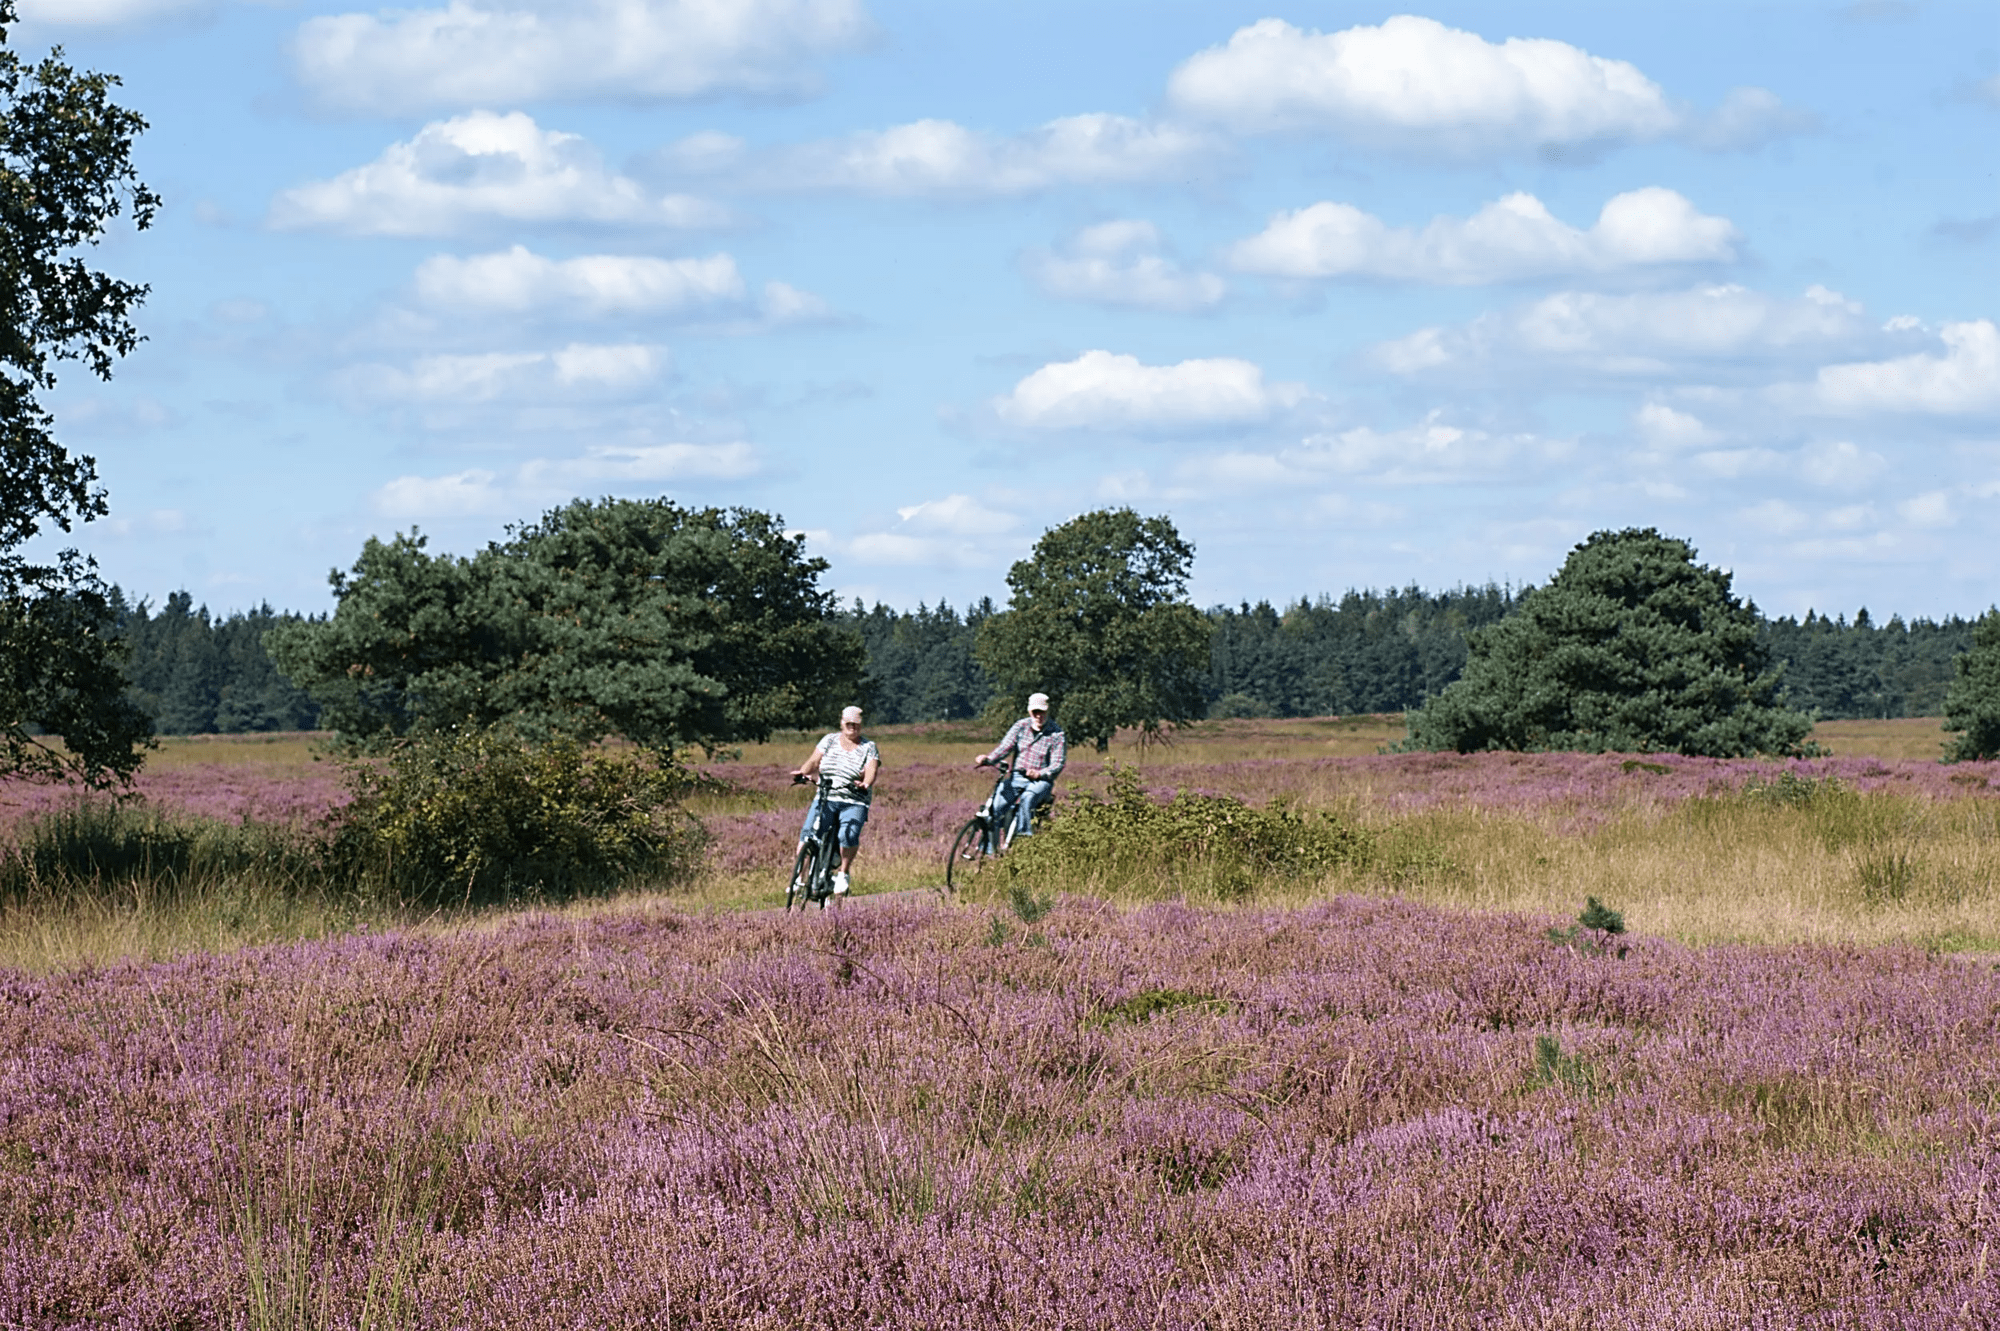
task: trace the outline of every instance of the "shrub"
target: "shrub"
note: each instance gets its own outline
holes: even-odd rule
[[[1246,895],[1262,877],[1301,878],[1367,859],[1373,844],[1368,835],[1323,812],[1299,810],[1279,800],[1257,808],[1230,797],[1181,791],[1166,804],[1147,798],[1133,769],[1112,766],[1107,798],[1083,797],[1034,837],[1015,842],[1006,862],[1017,886],[1079,891],[1087,882],[1104,891],[1132,891],[1145,896],[1206,891],[1228,899]]]
[[[1253,696],[1238,691],[1223,695],[1208,705],[1207,713],[1208,719],[1265,719],[1274,717],[1278,714],[1271,705]]]
[[[588,753],[568,740],[533,748],[499,731],[463,728],[404,741],[382,762],[355,761],[348,768],[354,799],[333,815],[330,853],[337,870],[372,892],[413,903],[478,904],[519,899],[553,899],[609,891],[631,877],[678,881],[699,865],[706,832],[679,804],[696,779],[676,763]]]

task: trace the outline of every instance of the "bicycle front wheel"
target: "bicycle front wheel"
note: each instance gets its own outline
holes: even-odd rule
[[[802,911],[808,900],[815,876],[818,871],[818,846],[816,841],[807,841],[800,846],[792,873],[786,887],[785,908],[787,912],[796,907]]]
[[[956,834],[946,862],[946,893],[955,893],[960,886],[978,875],[989,857],[989,850],[986,824],[980,817],[973,817]]]

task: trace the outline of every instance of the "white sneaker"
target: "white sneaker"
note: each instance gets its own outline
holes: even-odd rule
[[[849,874],[837,871],[833,876],[832,883],[832,889],[833,895],[838,896],[846,895],[849,891]]]

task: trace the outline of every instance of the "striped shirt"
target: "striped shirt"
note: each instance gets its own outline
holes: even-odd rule
[[[1025,717],[1013,724],[1000,742],[987,756],[988,763],[999,763],[1010,755],[1018,753],[1014,769],[1024,775],[1032,771],[1036,779],[1054,780],[1066,764],[1066,737],[1061,727],[1052,720],[1045,722],[1039,733],[1034,729],[1032,717]]]
[[[873,792],[858,785],[869,761],[879,761],[879,753],[873,741],[864,739],[852,750],[843,748],[839,731],[826,735],[817,746],[820,774],[830,779],[829,802],[868,805]]]

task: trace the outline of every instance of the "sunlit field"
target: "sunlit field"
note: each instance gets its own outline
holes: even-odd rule
[[[785,780],[814,736],[790,735],[707,764],[708,869],[693,885],[549,906],[411,915],[287,878],[295,847],[342,791],[311,736],[164,742],[139,784],[144,814],[220,837],[238,858],[205,875],[14,892],[0,908],[0,1327],[286,1327],[1238,1327],[1965,1328],[1999,1321],[2000,1160],[1992,1146],[2000,1068],[2000,764],[1942,766],[1921,751],[1937,730],[1903,721],[1828,727],[1829,757],[1779,763],[1633,755],[1387,754],[1398,718],[1204,723],[1161,743],[1073,755],[1057,819],[1108,787],[1120,763],[1155,800],[1186,790],[1330,813],[1369,853],[1307,876],[1113,881],[1085,861],[1055,890],[1027,890],[1003,871],[1063,842],[1053,834],[952,900],[936,892],[946,840],[990,785],[970,762],[991,738],[974,726],[892,728],[853,900],[800,916],[775,909],[806,795]],[[16,830],[62,812],[47,790],[7,789]],[[1579,923],[1590,897],[1623,914],[1624,933]]]
[[[1196,904],[1298,904],[1341,893],[1390,895],[1452,909],[1495,910],[1566,919],[1591,895],[1622,909],[1634,934],[1684,941],[1903,943],[1947,952],[2000,949],[2000,766],[1937,763],[1942,734],[1934,719],[1825,723],[1814,737],[1832,756],[1784,763],[1619,755],[1384,754],[1403,735],[1400,716],[1200,723],[1153,744],[1122,736],[1107,755],[1077,750],[1059,788],[1058,807],[1104,789],[1109,763],[1127,765],[1158,798],[1183,789],[1329,810],[1377,838],[1384,854],[1309,880],[1265,881],[1245,898]],[[240,874],[151,889],[7,899],[0,907],[0,963],[43,969],[127,956],[162,957],[367,928],[460,928],[451,912],[418,916]],[[970,761],[992,741],[982,728],[964,723],[877,730],[885,766],[856,874],[857,896],[937,890],[949,839],[991,787]],[[316,735],[167,738],[151,756],[136,788],[148,807],[239,825],[306,830],[343,796],[339,770]],[[730,789],[693,802],[714,838],[705,876],[670,899],[677,908],[737,910],[775,906],[808,794],[786,779],[818,736],[796,733],[703,764]],[[17,782],[0,788],[0,814],[12,821],[48,813],[73,795]],[[1112,895],[1133,902],[1184,895],[1180,884],[1120,885]],[[582,913],[619,912],[651,897],[636,883],[625,897],[570,906]],[[1081,868],[1075,891],[1103,891]],[[1781,792],[1761,789],[1781,777],[1799,784]]]

